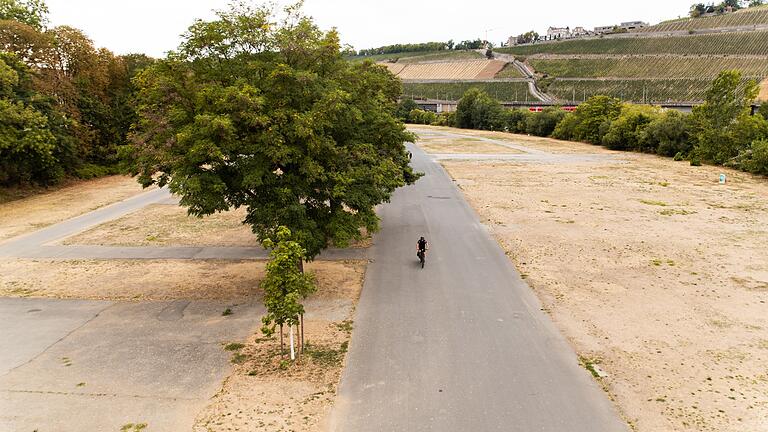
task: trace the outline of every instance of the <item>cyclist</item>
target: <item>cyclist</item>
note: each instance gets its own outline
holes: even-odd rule
[[[423,268],[425,262],[426,252],[429,248],[429,244],[423,235],[418,241],[417,244],[417,255],[419,258]]]

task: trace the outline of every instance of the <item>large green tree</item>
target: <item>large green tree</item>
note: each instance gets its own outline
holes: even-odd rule
[[[768,135],[768,122],[761,116],[751,116],[751,107],[759,92],[758,84],[752,80],[744,80],[741,71],[722,71],[713,82],[706,94],[705,103],[694,108],[690,120],[694,142],[694,151],[696,156],[704,161],[723,164],[734,158],[754,141]]]
[[[414,138],[393,114],[402,84],[383,67],[370,62],[351,64],[343,60],[337,31],[323,32],[295,6],[286,9],[280,17],[270,8],[236,4],[212,21],[198,21],[189,28],[178,50],[137,77],[139,112],[128,155],[133,161],[133,169],[144,185],[168,185],[192,215],[202,216],[238,207],[248,208],[246,220],[260,240],[275,238],[278,226],[286,226],[311,259],[330,245],[344,246],[361,237],[362,227],[372,232],[379,228],[374,206],[388,200],[396,188],[417,180],[409,165],[404,143]]]

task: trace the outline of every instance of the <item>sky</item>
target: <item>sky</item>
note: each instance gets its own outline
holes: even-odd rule
[[[343,42],[359,49],[399,43],[478,39],[487,39],[496,44],[510,37],[533,29],[543,34],[549,26],[582,26],[589,28],[638,20],[654,23],[684,15],[694,0],[646,0],[642,2],[582,0],[545,0],[531,1],[509,0],[305,0],[305,13],[313,17],[318,25],[325,30],[335,27],[339,30]],[[179,45],[180,36],[195,19],[213,19],[212,9],[224,9],[231,0],[48,0],[51,26],[68,25],[84,31],[94,42],[97,47],[104,47],[118,54],[143,53],[159,58]]]

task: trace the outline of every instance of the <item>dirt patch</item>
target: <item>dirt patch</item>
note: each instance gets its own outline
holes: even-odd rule
[[[73,299],[119,300],[161,300],[184,299],[192,300],[213,299],[230,299],[235,300],[262,296],[258,286],[264,275],[265,262],[256,261],[187,261],[161,260],[157,261],[123,260],[98,261],[92,260],[56,261],[52,260],[0,260],[0,297],[43,297]],[[322,289],[313,297],[319,299],[336,296],[337,289],[357,277],[358,262],[317,262],[308,264],[307,269],[314,272]]]
[[[228,347],[233,353],[234,372],[226,381],[211,403],[198,417],[193,430],[197,432],[210,432],[240,430],[255,431],[324,431],[323,424],[333,404],[344,363],[353,325],[352,320],[354,309],[360,294],[364,273],[364,266],[359,264],[345,269],[346,277],[343,282],[333,284],[334,289],[320,289],[325,292],[323,300],[315,302],[309,309],[305,326],[306,347],[303,355],[294,363],[289,362],[286,350],[281,353],[279,337],[265,338],[255,334],[241,346],[233,345]],[[341,314],[325,312],[320,304],[345,305],[341,310]],[[321,287],[328,287],[327,283],[321,283]]]
[[[443,164],[461,186],[468,199],[499,240],[559,326],[582,357],[598,364],[609,376],[600,380],[637,431],[747,431],[768,430],[768,319],[768,255],[764,252],[768,239],[768,182],[764,179],[716,167],[697,167],[649,155],[623,154],[628,163],[519,164],[506,162],[447,162]],[[562,142],[538,144],[540,149],[561,147]],[[729,176],[727,185],[717,184],[721,171]],[[588,146],[591,153],[611,153],[594,146]]]
[[[106,223],[67,239],[63,244],[125,246],[259,246],[257,239],[248,226],[241,224],[246,215],[245,208],[203,217],[188,216],[186,209],[175,205],[153,204],[117,220]]]
[[[439,154],[518,154],[523,152],[521,151],[500,145],[495,144],[475,139],[439,139],[427,139],[419,141],[419,146],[427,152]]]
[[[89,181],[79,182],[75,184],[48,192],[0,204],[0,241],[40,229],[45,227],[131,197],[140,193],[142,189],[135,179],[125,176],[112,176]]]
[[[606,154],[623,154],[625,153],[611,151],[589,144],[558,140],[533,136],[489,131],[474,131],[442,127],[418,125],[409,125],[408,129],[418,135],[423,135],[425,142],[439,139],[451,141],[454,140],[476,140],[477,137],[488,138],[509,144],[526,147],[536,150],[554,154],[593,154],[597,153]],[[454,137],[446,138],[440,135],[440,132],[458,136]]]

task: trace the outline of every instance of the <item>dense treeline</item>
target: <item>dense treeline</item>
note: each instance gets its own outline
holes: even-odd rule
[[[125,143],[128,130],[135,119],[135,111],[132,101],[135,90],[130,80],[141,69],[152,63],[151,59],[143,55],[117,56],[105,49],[97,49],[84,33],[77,29],[65,26],[47,28],[47,8],[42,0],[2,0],[0,4],[0,186],[24,184],[53,184],[67,176],[92,177],[116,171],[118,147]]]
[[[448,49],[446,42],[427,42],[429,43],[405,44],[397,44],[374,48],[360,50],[357,54],[361,56],[365,56],[386,54],[410,52],[425,52],[440,51]]]
[[[449,50],[474,50],[484,48],[487,44],[479,38],[475,40],[467,40],[456,43],[452,40],[445,42],[432,42],[412,44],[399,44],[391,45],[375,48],[359,50],[356,54],[360,56],[368,56],[400,53],[421,52],[429,52]]]
[[[575,112],[567,113],[556,107],[546,109],[540,113],[504,109],[497,101],[478,89],[469,89],[458,103],[457,112],[444,114],[427,113],[416,108],[412,101],[402,101],[397,113],[402,119],[414,123],[455,126],[461,128],[503,131],[591,143],[612,149],[653,153],[681,160],[689,160],[694,166],[704,162],[732,167],[758,174],[768,175],[768,106],[761,107],[757,115],[751,115],[751,108],[758,94],[757,84],[752,80],[745,85],[739,71],[723,71],[713,82],[706,95],[706,102],[688,114],[652,106],[629,104],[608,96],[595,96],[579,106]]]

